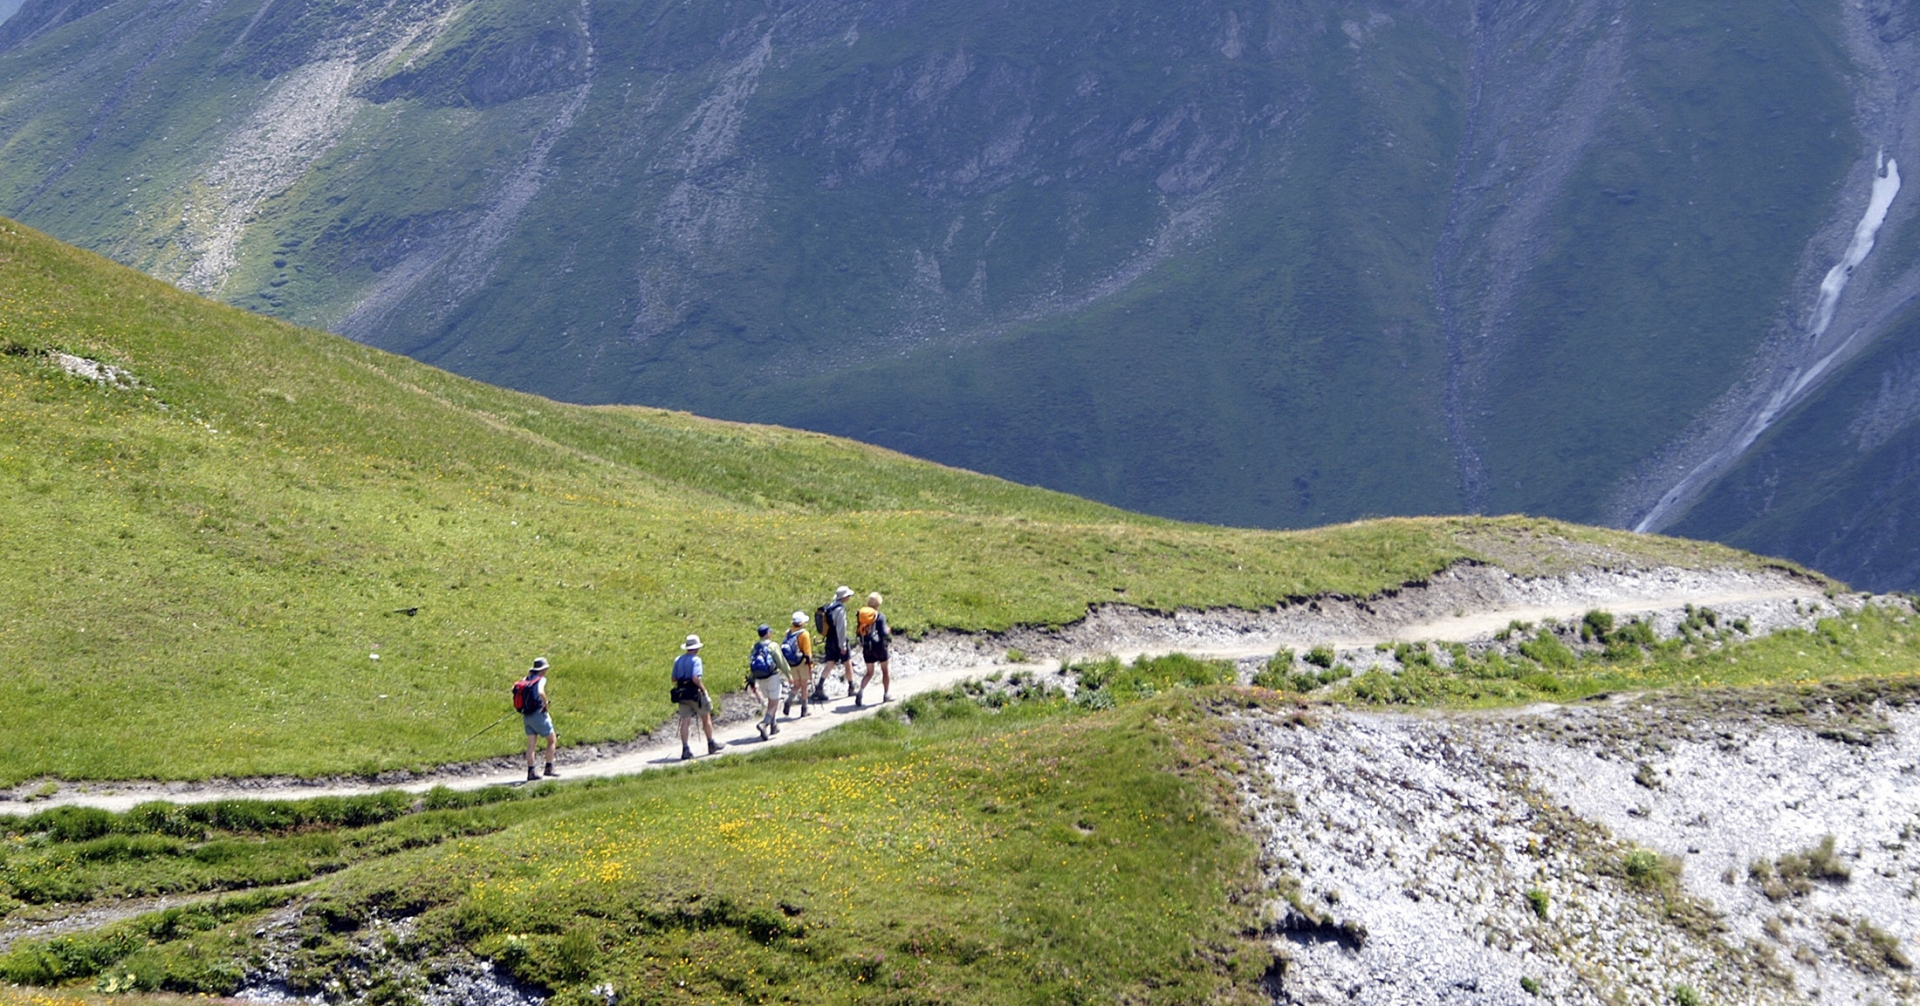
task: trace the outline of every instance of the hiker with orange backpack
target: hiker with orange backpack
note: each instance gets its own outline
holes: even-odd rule
[[[880,671],[883,690],[882,703],[890,702],[890,677],[889,648],[891,633],[884,615],[879,610],[882,600],[881,593],[871,592],[867,597],[867,605],[860,608],[856,614],[855,633],[862,650],[864,672],[856,693],[856,706],[860,705],[864,689],[871,680],[876,666]]]
[[[549,662],[544,657],[535,659],[526,677],[515,683],[513,690],[513,702],[516,710],[522,713],[527,743],[526,749],[527,780],[531,782],[541,778],[535,769],[535,757],[541,738],[546,740],[545,776],[552,777],[557,775],[553,765],[557,742],[557,734],[550,715],[550,705],[546,690]]]

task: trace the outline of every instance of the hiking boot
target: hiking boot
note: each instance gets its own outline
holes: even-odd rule
[[[527,781],[531,782],[540,779],[534,767],[529,765],[527,769]]]
[[[546,763],[544,770],[544,775],[547,777],[555,777],[559,774],[555,770],[552,763]]]
[[[793,699],[790,693],[783,703],[782,715],[787,716],[791,715]]]
[[[690,747],[684,745],[680,757],[683,761],[692,759],[693,757]]]
[[[810,700],[814,702],[825,702],[829,700],[825,693],[823,688],[816,688],[810,696]]]
[[[863,692],[854,692],[854,704],[856,708],[864,708],[863,696]]]
[[[774,723],[769,725],[769,735],[777,735],[780,731],[779,727],[777,723]]]
[[[721,746],[711,739],[708,742],[708,754],[719,754],[722,750]]]
[[[762,741],[766,740],[768,736],[767,726],[765,722],[760,722],[756,726],[759,736]]]
[[[809,709],[807,704],[803,702],[800,714],[802,718],[806,717],[809,713]]]

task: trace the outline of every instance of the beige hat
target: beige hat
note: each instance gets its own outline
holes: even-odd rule
[[[699,650],[702,646],[701,640],[697,634],[690,634],[686,639],[682,650],[689,651]]]
[[[806,620],[806,615],[801,611],[795,611],[792,615],[792,624],[797,625],[803,625]]]
[[[849,587],[842,585],[836,589],[835,596],[835,600],[843,600],[849,597],[853,596],[854,592]]]

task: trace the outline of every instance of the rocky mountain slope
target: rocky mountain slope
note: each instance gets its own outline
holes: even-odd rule
[[[1920,574],[1920,532],[1899,515],[1914,426],[1905,362],[1919,235],[1898,171],[1915,164],[1915,14],[1887,0],[1772,6],[1615,0],[1244,5],[1222,0],[1170,8],[1125,0],[1048,6],[922,2],[616,6],[576,0],[323,4],[303,0],[30,0],[0,27],[0,211],[227,302],[325,327],[478,377],[577,401],[639,401],[825,430],[1163,515],[1285,527],[1374,513],[1527,512],[1706,535],[1806,560],[1867,587],[1910,586]]]

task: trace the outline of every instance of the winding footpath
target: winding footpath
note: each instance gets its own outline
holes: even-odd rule
[[[1330,612],[1317,632],[1295,620],[1260,631],[1215,639],[1174,634],[1158,642],[1138,636],[1106,640],[1113,645],[1091,646],[1081,639],[1072,648],[1079,654],[1111,654],[1126,660],[1175,652],[1216,659],[1243,659],[1269,656],[1281,646],[1331,645],[1344,650],[1372,648],[1377,643],[1409,641],[1468,642],[1486,638],[1514,621],[1574,620],[1598,605],[1591,590],[1562,598],[1514,597],[1505,603],[1433,617],[1431,609],[1446,606],[1445,582],[1401,592],[1404,596],[1423,589],[1436,595],[1404,616],[1361,627]],[[439,786],[465,791],[495,785],[525,784],[524,768],[495,759],[396,778],[233,779],[186,782],[67,783],[45,798],[0,800],[0,811],[31,812],[59,806],[85,806],[121,812],[148,800],[195,803],[226,799],[292,799],[357,795],[389,790],[420,793]],[[1643,579],[1625,578],[1601,606],[1621,616],[1671,616],[1690,605],[1712,607],[1728,614],[1771,611],[1775,627],[1784,608],[1795,613],[1826,598],[1820,587],[1786,576],[1749,576],[1705,589],[1676,590]],[[965,646],[948,639],[896,643],[893,702],[1012,669],[1051,675],[1062,667],[1061,655],[1013,666],[1003,660],[1004,644],[996,637],[962,637]],[[844,723],[869,716],[888,706],[873,702],[860,709],[843,697],[814,706],[813,716],[782,718],[778,735],[761,741],[752,718],[715,726],[722,753],[696,759],[702,761],[772,749],[813,737]],[[560,753],[561,781],[628,776],[681,764],[677,739],[647,739],[600,756]],[[865,694],[877,700],[881,689],[875,680]],[[736,704],[751,701],[741,693],[728,698]]]

